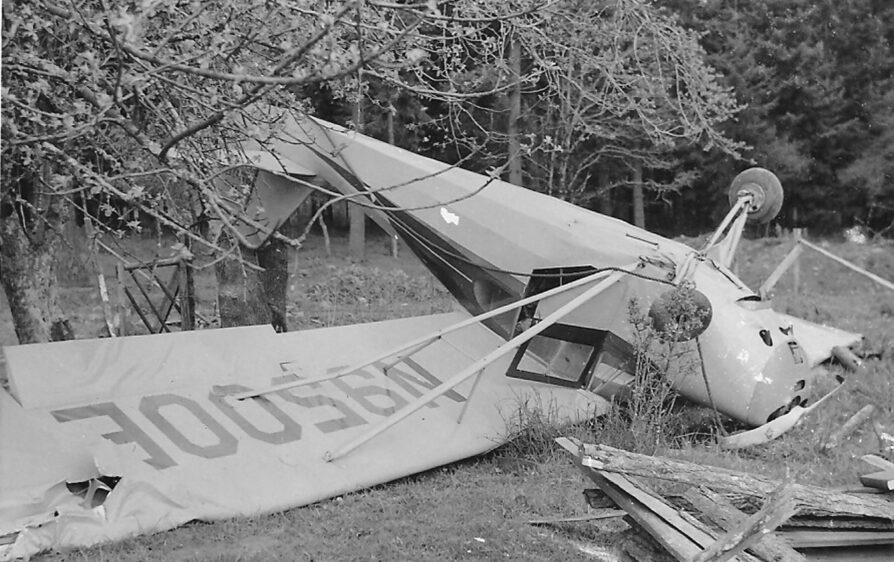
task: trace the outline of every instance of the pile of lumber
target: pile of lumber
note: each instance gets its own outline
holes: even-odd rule
[[[628,556],[635,560],[673,560],[695,562],[734,560],[791,562],[809,560],[811,555],[822,552],[823,559],[894,559],[894,501],[891,494],[869,493],[847,493],[789,482],[780,482],[766,477],[666,458],[635,454],[602,445],[585,444],[562,437],[557,442],[575,456],[581,469],[617,507],[623,509],[631,526],[645,531],[652,540],[640,540],[624,546]],[[674,491],[658,494],[651,485],[657,479]]]

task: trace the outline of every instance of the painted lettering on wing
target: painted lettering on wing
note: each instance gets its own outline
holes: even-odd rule
[[[50,413],[58,422],[84,424],[84,431],[95,430],[102,437],[117,445],[128,445],[139,450],[143,462],[159,471],[179,465],[176,459],[185,456],[213,459],[234,455],[239,451],[240,441],[249,440],[275,446],[297,442],[309,438],[330,435],[373,423],[396,412],[424,393],[438,386],[443,381],[416,363],[412,367],[388,366],[386,378],[382,365],[376,365],[331,380],[279,390],[241,401],[233,399],[230,395],[256,390],[239,384],[213,386],[204,397],[169,392],[141,397],[135,407],[114,402],[105,402],[55,410]],[[292,363],[281,363],[282,375],[271,378],[270,386],[300,381],[302,377]],[[427,408],[440,408],[442,404],[461,403],[467,399],[454,390],[427,404]]]

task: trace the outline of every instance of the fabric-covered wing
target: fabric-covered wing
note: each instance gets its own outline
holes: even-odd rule
[[[509,421],[521,401],[533,398],[570,419],[591,415],[605,403],[587,392],[506,377],[510,356],[484,369],[472,395],[474,379],[461,384],[349,454],[327,463],[325,454],[368,429],[506,341],[479,324],[451,333],[383,372],[383,364],[375,364],[340,378],[239,401],[225,395],[322,375],[377,355],[405,342],[469,317],[461,312],[368,324],[277,334],[268,326],[6,347],[12,394],[0,390],[0,561],[48,549],[88,545],[171,528],[189,521],[249,516],[306,504],[405,476],[490,450],[505,440]]]

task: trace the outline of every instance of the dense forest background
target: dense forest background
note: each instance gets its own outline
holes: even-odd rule
[[[670,0],[660,3],[679,15],[682,24],[699,32],[710,64],[719,71],[743,108],[736,117],[724,126],[730,136],[752,147],[742,153],[745,158],[775,171],[784,183],[787,201],[779,222],[787,227],[805,227],[828,234],[853,225],[865,226],[871,233],[891,233],[894,216],[894,11],[894,5],[883,0],[810,1],[788,0],[724,1]],[[684,166],[700,169],[703,173],[690,192],[682,194],[676,206],[694,210],[700,201],[712,200],[712,185],[723,184],[739,163],[724,156],[683,154]]]
[[[559,133],[543,124],[545,89],[542,78],[523,85],[517,128],[522,140],[523,184],[634,222],[634,188],[640,184],[645,190],[646,227],[667,235],[696,234],[713,228],[729,207],[726,190],[735,174],[751,165],[766,167],[780,176],[787,200],[776,223],[784,228],[806,227],[818,234],[834,234],[853,226],[863,227],[871,236],[894,233],[894,4],[883,0],[816,1],[812,0],[654,0],[651,5],[695,33],[706,63],[717,72],[717,82],[734,98],[736,110],[717,127],[731,143],[704,144],[683,138],[651,144],[636,138],[637,149],[618,150],[618,134],[581,134],[566,146],[554,144]],[[364,99],[361,125],[367,134],[444,161],[485,172],[511,152],[507,116],[511,109],[511,92],[485,95],[467,102],[466,128],[456,129],[449,107],[413,94],[399,94],[372,82]],[[542,161],[559,151],[578,152],[580,162],[597,153],[583,186],[554,186]],[[319,116],[350,125],[356,118],[356,108],[349,103],[333,104],[326,88],[309,93]],[[542,72],[533,55],[522,50],[520,72]],[[476,72],[473,65],[467,72],[486,83]],[[600,76],[589,76],[597,87]]]

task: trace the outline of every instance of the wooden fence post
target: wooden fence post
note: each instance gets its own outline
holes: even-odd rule
[[[181,275],[179,276],[180,286],[179,296],[180,302],[181,330],[195,330],[195,292],[191,264],[189,259],[181,256],[178,266],[181,270]]]
[[[129,303],[126,299],[125,290],[126,283],[123,264],[119,261],[116,265],[117,288],[116,291],[118,327],[118,336],[126,336],[130,331],[130,325],[131,307]]]

